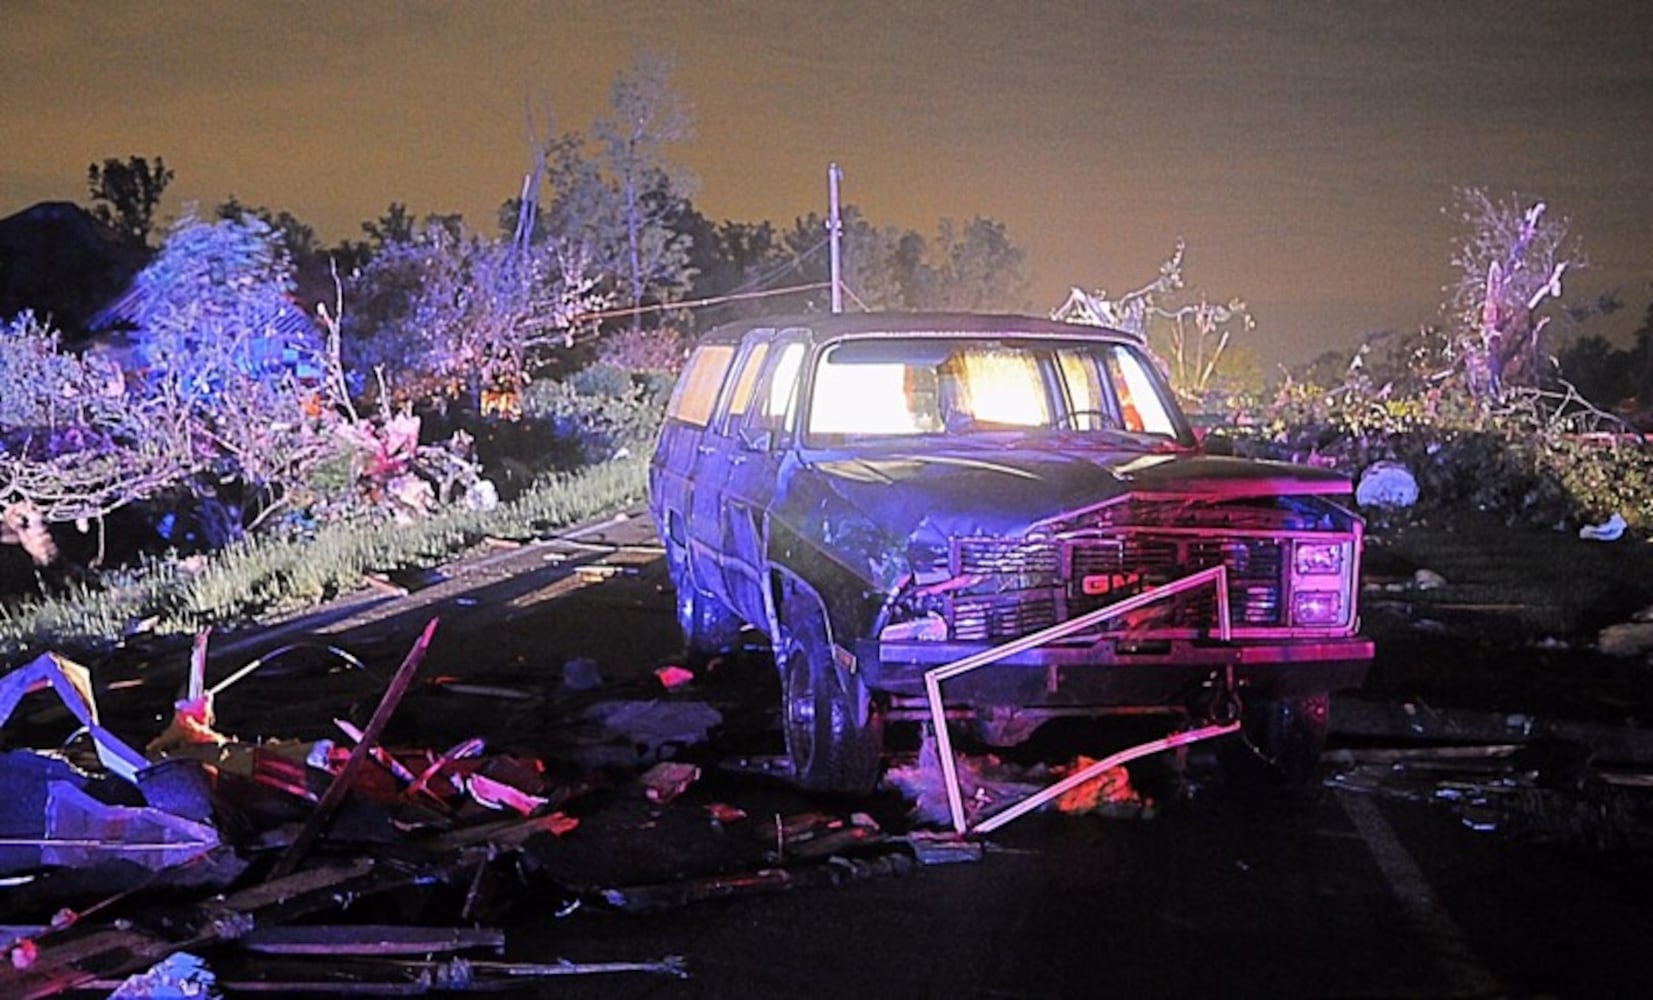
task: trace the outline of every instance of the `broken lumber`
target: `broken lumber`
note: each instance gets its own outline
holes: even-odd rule
[[[263,954],[292,955],[426,955],[480,948],[502,951],[505,945],[505,931],[496,928],[426,927],[399,925],[300,925],[256,928],[237,942],[243,949]]]
[[[913,869],[915,859],[903,849],[854,857],[836,855],[824,861],[724,875],[714,875],[671,882],[602,890],[600,900],[610,908],[630,914],[656,913],[703,901],[791,890],[797,888],[837,887],[848,883],[905,874]]]
[[[40,946],[32,961],[21,969],[9,964],[0,965],[0,995],[26,1000],[48,997],[147,969],[171,954],[242,936],[257,922],[262,923],[294,918],[338,903],[341,897],[360,894],[377,882],[387,882],[372,861],[362,859],[351,864],[316,868],[264,883],[192,908],[188,915],[193,929],[173,937],[128,926],[70,926],[48,944]],[[394,884],[403,884],[410,876],[397,876]]]
[[[443,961],[351,958],[335,959],[325,963],[308,959],[260,958],[255,968],[244,968],[232,959],[215,961],[215,984],[227,994],[292,992],[323,996],[407,996],[461,992],[497,992],[525,986],[527,980],[540,978],[638,973],[684,978],[690,975],[685,958],[671,955],[655,961],[574,962],[565,960],[543,963],[484,961],[456,956]],[[122,985],[113,979],[90,982],[87,987],[108,990]]]
[[[375,746],[423,660],[439,620],[433,616],[397,670],[356,746],[324,794],[297,837],[272,870],[271,879],[278,879],[292,874],[344,798],[369,755],[371,748]]]

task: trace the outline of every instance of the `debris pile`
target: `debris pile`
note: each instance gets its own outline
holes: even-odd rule
[[[32,712],[33,721],[63,716],[78,728],[57,749],[13,750],[0,755],[0,879],[5,886],[0,995],[28,998],[84,989],[112,990],[116,996],[211,995],[220,988],[341,993],[495,988],[528,977],[621,972],[686,975],[681,958],[635,963],[503,962],[504,931],[480,924],[503,909],[493,894],[509,859],[537,838],[555,840],[577,830],[580,820],[562,809],[583,789],[551,780],[543,760],[491,751],[480,736],[439,751],[387,746],[382,735],[425,657],[437,624],[433,618],[391,679],[364,727],[337,719],[338,739],[243,741],[215,730],[214,696],[258,666],[258,661],[212,688],[206,686],[206,632],[197,638],[185,692],[163,730],[140,751],[103,724],[88,668],[52,653],[0,677],[0,727],[33,695],[54,696],[56,704]],[[450,889],[449,921],[433,925],[357,923],[373,898],[433,889]],[[662,764],[649,776],[650,788],[681,790],[699,773],[691,766]],[[298,922],[348,905],[356,912],[340,925]]]
[[[1016,765],[991,754],[976,756],[959,755],[956,767],[966,819],[973,825],[1041,792],[1045,787],[1091,768],[1099,762],[1081,754],[1070,765]],[[1156,815],[1157,805],[1134,788],[1124,766],[1112,766],[1060,794],[1047,806],[1063,813],[1105,815],[1113,818],[1150,819]],[[891,766],[883,780],[913,803],[911,818],[918,825],[941,826],[952,824],[950,805],[935,738],[927,734],[916,760]]]
[[[438,624],[433,618],[392,675],[376,677],[348,652],[325,646],[334,666],[370,696],[305,738],[230,735],[220,713],[246,721],[230,688],[296,647],[277,649],[208,684],[208,632],[198,635],[169,717],[151,715],[151,739],[128,741],[134,722],[107,726],[88,667],[51,653],[0,677],[0,723],[13,747],[0,755],[0,996],[34,997],[94,988],[128,996],[295,991],[335,994],[491,989],[529,977],[619,973],[688,974],[681,957],[598,963],[508,961],[505,921],[515,903],[553,899],[558,915],[584,909],[647,914],[711,899],[850,883],[905,874],[917,865],[980,859],[981,845],[949,833],[893,835],[871,816],[769,808],[778,796],[796,797],[780,758],[749,766],[743,777],[767,792],[733,802],[722,797],[739,767],[696,753],[724,720],[716,707],[696,699],[696,676],[680,667],[629,685],[609,685],[590,661],[569,661],[549,692],[442,675],[414,683]],[[506,706],[537,726],[534,749],[473,736],[427,748],[386,739],[401,708],[421,734],[471,723],[499,740]],[[293,701],[291,669],[266,672],[265,704]],[[1123,772],[1097,781],[1084,809],[1121,796]],[[433,701],[443,727],[422,725]],[[488,707],[454,712],[460,698]],[[104,684],[105,698],[129,685]]]

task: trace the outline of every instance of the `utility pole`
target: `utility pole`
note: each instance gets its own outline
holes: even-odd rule
[[[842,312],[841,243],[842,225],[840,215],[839,186],[843,173],[835,162],[828,165],[829,195],[829,217],[828,224],[830,243],[831,313],[838,314]]]

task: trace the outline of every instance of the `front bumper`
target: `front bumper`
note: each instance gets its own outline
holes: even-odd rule
[[[1358,687],[1364,680],[1375,650],[1370,639],[1358,636],[1281,642],[1104,638],[1091,643],[1054,643],[1017,653],[945,682],[948,703],[980,707],[1011,704],[1023,707],[1113,707],[1185,704],[1215,680],[1225,684],[1231,673],[1235,685],[1269,697],[1284,697]],[[864,682],[871,690],[901,696],[924,696],[924,673],[982,651],[983,645],[947,642],[881,642],[866,639],[853,650]]]

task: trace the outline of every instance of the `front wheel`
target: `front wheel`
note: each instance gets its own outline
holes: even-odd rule
[[[843,676],[835,666],[822,615],[813,602],[793,597],[782,607],[781,640],[777,645],[777,665],[781,672],[783,724],[788,752],[797,782],[807,789],[860,796],[872,791],[878,782],[882,744],[882,720],[859,676]]]

